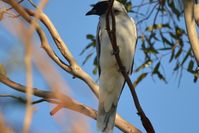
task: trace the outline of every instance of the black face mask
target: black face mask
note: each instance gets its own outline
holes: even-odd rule
[[[89,11],[85,14],[87,15],[97,15],[102,16],[100,15],[105,14],[108,7],[109,2],[107,1],[102,1],[100,2],[96,3],[98,4],[93,5],[93,8]]]

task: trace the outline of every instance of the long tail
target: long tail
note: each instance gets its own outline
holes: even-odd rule
[[[99,93],[99,101],[97,119],[97,125],[98,129],[104,133],[112,133],[115,123],[116,112],[119,98],[122,90],[124,86],[124,78],[118,70],[114,68],[115,69],[109,69],[104,72],[106,73],[102,73],[100,76],[100,80],[99,85],[100,88]]]
[[[97,118],[97,126],[99,130],[105,133],[112,133],[115,123],[116,112],[117,106],[116,104],[116,106],[112,104],[112,106],[108,112],[105,111],[103,103],[99,103]]]

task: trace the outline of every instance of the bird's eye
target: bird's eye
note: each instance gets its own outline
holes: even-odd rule
[[[116,9],[114,9],[114,14],[117,14],[115,15],[119,14],[120,11]]]

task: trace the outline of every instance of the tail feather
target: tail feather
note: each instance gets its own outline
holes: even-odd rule
[[[114,125],[115,125],[115,121],[116,113],[117,105],[112,104],[112,105],[109,111],[107,112],[105,111],[103,103],[100,103],[99,105],[97,117],[97,125],[98,129],[104,133],[112,133]]]

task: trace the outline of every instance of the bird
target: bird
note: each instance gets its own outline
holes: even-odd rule
[[[93,8],[87,12],[85,16],[91,15],[95,15],[99,16],[99,20],[97,28],[96,41],[97,60],[98,64],[99,72],[99,100],[97,118],[97,127],[101,132],[106,133],[112,133],[115,124],[115,120],[117,108],[118,103],[120,96],[125,84],[125,80],[120,70],[116,60],[114,54],[111,42],[108,35],[106,25],[106,13],[109,6],[109,0],[102,0],[91,6]],[[123,65],[128,74],[131,74],[132,72],[134,61],[134,56],[136,47],[137,39],[137,33],[136,26],[135,22],[133,18],[129,17],[124,5],[118,1],[115,0],[113,4],[112,11],[114,12],[115,18],[116,34],[116,38],[117,44],[119,48],[119,55],[121,59]],[[109,16],[110,22],[110,27],[112,27],[111,16]]]

